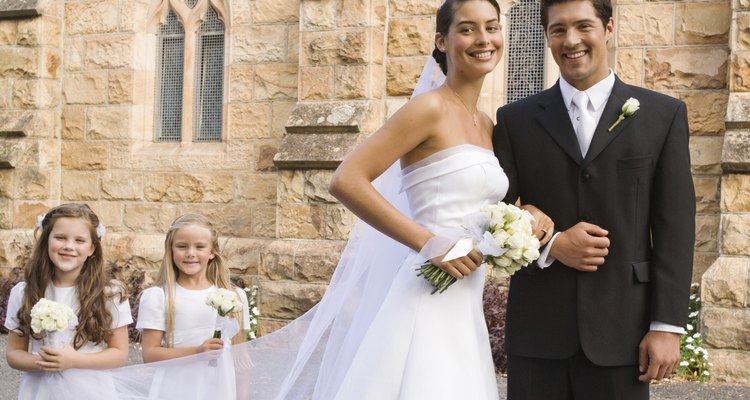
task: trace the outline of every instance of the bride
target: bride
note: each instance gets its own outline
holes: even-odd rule
[[[333,389],[319,398],[329,399],[497,399],[497,386],[482,305],[482,296],[485,274],[481,254],[475,250],[452,261],[441,261],[455,240],[448,232],[460,226],[463,217],[503,198],[507,189],[507,180],[492,151],[492,120],[476,108],[484,78],[499,62],[503,48],[503,37],[499,20],[500,10],[495,0],[448,0],[438,10],[434,57],[446,77],[444,84],[431,91],[415,96],[366,141],[349,154],[334,174],[330,187],[331,193],[367,224],[412,250],[400,264],[378,307],[342,368],[335,369]],[[400,210],[370,184],[397,161],[401,167],[401,190],[406,193],[408,210]],[[460,281],[442,294],[430,295],[432,288],[425,280],[416,277],[415,270],[426,258]],[[537,219],[535,232],[552,231],[552,221],[534,209]],[[375,264],[372,273],[387,273]]]

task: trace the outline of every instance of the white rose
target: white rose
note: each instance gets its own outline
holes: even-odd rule
[[[55,325],[55,330],[60,331],[62,331],[66,328],[68,324],[67,322],[67,318],[57,318],[55,319],[56,327]]]
[[[540,257],[540,253],[537,246],[537,248],[530,247],[532,248],[526,248],[523,252],[523,258],[529,262],[533,261],[539,258]]]
[[[520,232],[518,232],[511,235],[507,241],[507,245],[512,249],[522,249],[527,242],[527,235]]]
[[[632,115],[637,111],[638,111],[640,107],[640,103],[637,99],[630,97],[625,103],[622,108],[622,112],[626,118]]]
[[[41,327],[41,323],[37,318],[36,320],[32,320],[31,327],[31,328],[35,334],[36,332],[37,334],[43,331],[44,330],[42,326]]]
[[[492,235],[495,241],[499,244],[504,247],[507,241],[510,237],[510,234],[503,230],[497,230],[499,231],[495,231]]]
[[[41,323],[44,331],[52,331],[57,330],[57,325],[54,319],[50,318],[44,318]]]
[[[503,255],[507,257],[511,260],[516,260],[521,258],[523,254],[523,249],[521,248],[512,248]]]
[[[503,256],[497,257],[493,257],[492,260],[493,264],[500,267],[506,267],[510,266],[512,262],[509,258],[504,255]]]

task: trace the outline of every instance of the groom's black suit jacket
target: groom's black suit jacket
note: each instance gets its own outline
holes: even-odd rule
[[[606,366],[637,364],[638,345],[648,330],[651,320],[682,327],[686,325],[694,243],[695,198],[690,168],[686,108],[683,102],[655,92],[625,84],[618,79],[607,102],[586,157],[582,158],[575,133],[558,84],[548,90],[498,109],[493,141],[496,154],[509,179],[510,185],[505,201],[513,204],[519,197],[522,204],[533,204],[554,219],[556,231],[564,231],[582,220],[609,230],[609,254],[597,272],[580,272],[556,262],[546,269],[531,266],[516,273],[511,279],[506,326],[506,349],[509,354],[550,359],[569,358],[581,348],[595,364]],[[624,120],[609,133],[608,128],[617,119],[626,100],[632,97],[640,101],[640,110]]]

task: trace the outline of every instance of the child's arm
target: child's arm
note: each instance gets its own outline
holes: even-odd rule
[[[83,353],[75,350],[72,346],[68,345],[61,349],[44,347],[40,353],[42,359],[36,363],[43,371],[62,371],[70,368],[89,369],[104,369],[120,367],[126,365],[128,360],[128,343],[127,326],[122,326],[111,331],[112,334],[107,341],[108,347],[100,352],[92,353]]]
[[[194,347],[172,348],[161,347],[164,331],[149,329],[143,329],[142,334],[142,351],[143,361],[147,363],[172,359],[213,350],[221,350],[223,347],[223,341],[220,339],[207,339],[199,346]]]
[[[6,355],[6,359],[9,366],[14,369],[28,372],[41,371],[41,369],[36,363],[42,358],[37,354],[33,354],[28,351],[29,341],[29,336],[23,336],[16,332],[10,331],[7,338]]]

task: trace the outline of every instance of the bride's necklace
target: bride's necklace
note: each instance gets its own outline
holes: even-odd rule
[[[476,108],[473,113],[463,100],[450,86],[446,84],[445,86],[449,88],[450,91],[454,94],[469,113],[471,115],[473,122],[474,127],[478,127],[478,124],[476,116]]]

